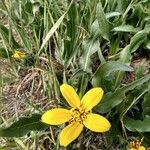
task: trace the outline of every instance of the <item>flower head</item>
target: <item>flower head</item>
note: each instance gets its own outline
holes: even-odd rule
[[[142,147],[143,138],[140,140],[135,140],[130,142],[129,145],[129,149],[127,150],[146,150],[146,149],[143,145]]]
[[[11,57],[19,60],[24,58],[25,57],[25,53],[20,51],[17,51],[17,49]]]
[[[62,86],[61,84],[60,90],[63,96],[71,107],[72,107],[70,110],[62,108],[58,108],[52,109],[46,112],[42,115],[42,122],[52,125],[58,125],[66,122],[70,123],[61,131],[59,138],[60,142],[60,145],[65,146],[65,147],[78,137],[82,131],[84,126],[92,131],[97,132],[105,132],[109,130],[111,126],[111,125],[108,120],[104,117],[100,115],[91,112],[92,108],[98,104],[102,98],[103,94],[103,92],[102,88],[97,87],[90,90],[83,96],[81,100],[80,99],[73,87],[67,84],[63,84]]]

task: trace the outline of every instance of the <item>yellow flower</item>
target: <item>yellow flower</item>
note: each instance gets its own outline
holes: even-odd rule
[[[141,145],[143,141],[143,137],[141,140],[135,140],[129,143],[129,149],[127,150],[146,150],[146,149],[143,145],[142,147]],[[147,149],[147,150],[148,150],[149,149]]]
[[[58,125],[69,121],[69,125],[64,128],[61,132],[59,137],[60,143],[60,145],[65,146],[65,147],[73,141],[79,136],[82,131],[84,126],[89,129],[95,132],[105,132],[109,130],[111,126],[111,125],[108,120],[104,117],[100,115],[91,112],[91,109],[99,103],[102,98],[103,94],[103,92],[102,88],[97,87],[90,90],[82,97],[81,102],[79,97],[73,87],[67,84],[63,84],[60,88],[61,93],[68,103],[72,108],[69,110],[62,108],[58,108],[52,109],[46,112],[42,115],[42,122],[52,125]]]
[[[16,51],[15,52],[12,56],[12,58],[18,59],[19,60],[24,58],[25,57],[25,53],[24,52]]]

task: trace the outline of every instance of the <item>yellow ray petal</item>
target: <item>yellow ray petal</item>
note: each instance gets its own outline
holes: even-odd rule
[[[87,116],[87,117],[83,122],[83,123],[85,126],[86,127],[91,130],[95,132],[105,132],[109,130],[111,126],[111,125],[108,120],[104,117],[97,114],[91,113],[90,112]]]
[[[73,87],[67,84],[64,84],[60,86],[60,89],[63,96],[71,107],[78,108],[79,108],[80,104],[80,99]]]
[[[65,146],[65,147],[73,141],[79,136],[83,129],[83,125],[78,122],[71,124],[66,127],[61,131],[60,135],[59,139],[60,137],[60,144],[61,146]]]
[[[41,119],[42,121],[42,122],[52,125],[58,125],[64,123],[68,121],[72,118],[72,112],[66,109],[60,108],[54,108],[56,109],[52,109],[48,111],[47,111],[43,114]]]
[[[147,149],[143,146],[141,146],[140,145],[139,150],[145,150]]]
[[[99,103],[102,98],[104,92],[103,92],[102,88],[94,88],[90,90],[89,90],[83,97],[81,101],[81,104],[85,110],[85,111],[89,111],[90,110]]]
[[[143,146],[141,146],[137,149],[138,148],[130,148],[127,150],[145,150],[147,149]]]
[[[25,57],[25,53],[24,52],[16,51],[15,52],[12,56],[12,58],[19,59],[21,59]]]

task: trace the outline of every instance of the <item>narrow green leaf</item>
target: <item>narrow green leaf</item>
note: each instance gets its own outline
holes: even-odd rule
[[[41,119],[41,115],[39,114],[34,114],[30,117],[27,117],[21,118],[16,122],[14,123],[9,127],[2,129],[0,129],[0,136],[3,137],[21,137],[25,135],[31,131],[37,131],[47,129],[45,128],[49,127],[40,121]]]
[[[119,62],[120,60],[120,62],[125,64],[129,66],[131,61],[131,56],[132,58],[131,53],[129,48],[131,47],[128,45],[121,51],[120,56]],[[119,71],[117,72],[116,73],[116,79],[114,84],[115,86],[113,87],[117,88],[120,84],[124,76],[124,72],[120,71]]]
[[[30,42],[29,38],[26,37],[28,37],[26,31],[22,30],[22,27],[17,24],[17,22],[14,22],[12,21],[13,24],[21,40],[22,40],[23,46],[24,47],[28,50],[32,49],[31,48],[31,40]]]
[[[77,29],[79,28],[77,27],[79,23],[78,16],[79,16],[78,11],[78,7],[76,3],[73,3],[70,8],[67,15],[67,19],[70,21],[67,21],[66,26],[66,37],[67,37],[64,41],[64,46],[65,48],[62,55],[62,59],[65,60],[64,63],[64,64],[68,64],[69,66],[69,63],[68,63],[70,60],[74,55],[76,51],[77,50],[78,50],[77,46],[79,41],[79,37],[78,33],[79,34]]]
[[[64,13],[57,21],[50,30],[44,39],[42,44],[40,48],[40,52],[44,47],[45,45],[49,40],[54,33],[58,28],[62,22],[65,17],[66,13]]]
[[[106,93],[100,104],[96,107],[96,111],[98,111],[100,113],[106,113],[110,111],[111,111],[111,109],[120,104],[125,98],[125,93],[126,93],[131,90],[132,90],[136,87],[141,85],[150,80],[150,76],[148,75],[145,76],[133,82],[128,85],[118,89],[113,93],[111,92]]]
[[[100,86],[105,77],[111,75],[109,74],[115,71],[133,71],[133,68],[124,64],[120,62],[114,61],[109,61],[105,63],[101,66],[100,65],[96,72],[94,76],[93,77],[92,82],[93,86]]]
[[[13,48],[20,48],[21,46],[17,43],[12,34],[12,33],[11,29],[7,29],[0,21],[0,34],[3,39],[7,45],[8,46],[12,47]]]
[[[128,117],[125,117],[124,120],[124,124],[126,128],[130,131],[135,132],[150,132],[150,116],[146,116],[144,120],[135,120]]]

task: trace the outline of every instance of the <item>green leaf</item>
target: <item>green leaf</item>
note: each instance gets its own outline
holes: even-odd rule
[[[40,121],[41,119],[41,115],[39,114],[34,114],[30,117],[25,117],[21,118],[16,122],[14,123],[9,127],[2,129],[0,129],[0,136],[3,137],[21,137],[25,135],[31,131],[37,131],[47,129],[45,128],[49,127]]]
[[[125,99],[125,95],[128,91],[132,90],[136,87],[141,85],[150,80],[150,76],[148,75],[145,76],[133,82],[128,85],[118,89],[114,92],[113,93],[111,92],[106,93],[104,96],[104,97],[101,102],[96,108],[96,112],[97,111],[100,113],[106,113],[110,111],[111,111],[111,109],[118,105]]]
[[[120,11],[122,15],[125,11],[126,13],[124,14],[127,14],[131,7],[129,3],[131,2],[129,1],[117,0],[118,9],[119,13]]]
[[[81,64],[82,67],[84,71],[89,71],[90,73],[90,66],[91,60],[90,59],[91,55],[95,53],[96,51],[100,50],[99,45],[99,40],[95,40],[94,36],[92,39],[88,39],[83,42],[84,53],[83,54],[80,60]]]
[[[94,76],[93,77],[92,82],[93,86],[101,86],[102,82],[102,79],[103,81],[105,77],[109,76],[112,72],[117,71],[133,71],[133,68],[124,64],[120,62],[114,61],[109,61],[105,63],[101,66],[100,65],[96,72]]]
[[[150,28],[147,28],[138,32],[131,38],[130,45],[130,50],[132,53],[136,51],[142,43],[146,41],[147,39],[147,35],[149,34],[150,30]]]
[[[7,52],[4,48],[0,48],[0,58],[7,58],[13,54],[11,53],[7,53]],[[8,57],[8,55],[9,55],[9,56]]]
[[[100,3],[96,6],[98,6],[97,9],[97,16],[99,27],[100,33],[102,37],[108,41],[109,41],[110,33],[110,27],[111,27],[109,22],[106,17],[102,7],[101,2],[98,2]]]
[[[44,39],[41,46],[40,51],[44,48],[45,45],[49,40],[54,33],[58,28],[62,22],[66,15],[66,11],[57,21],[50,30]]]
[[[125,117],[124,120],[124,124],[126,128],[130,131],[135,132],[150,132],[150,116],[147,116],[143,119],[145,120],[135,120],[128,117]]]
[[[146,95],[145,93],[144,99],[142,103],[143,115],[150,115],[150,90]],[[149,83],[149,87],[150,89],[150,85]]]
[[[77,25],[79,24],[78,21],[78,9],[77,9],[78,7],[76,3],[73,3],[71,7],[68,12],[68,15],[67,16],[69,21],[67,21],[66,26],[66,34],[67,32],[66,37],[67,37],[64,41],[64,47],[65,47],[62,57],[65,61],[64,64],[68,63],[72,56],[74,56],[75,51],[77,50],[77,46],[76,46],[78,39]]]
[[[27,38],[27,34],[25,30],[22,30],[21,26],[19,26],[17,22],[13,22],[13,24],[21,40],[22,40],[23,46],[25,49],[30,50],[31,48],[31,41]]]
[[[100,31],[98,21],[97,19],[92,23],[91,28],[91,35],[92,37],[96,37],[96,38],[100,36]]]
[[[146,48],[150,50],[150,37],[149,35],[146,42],[145,40],[145,44]]]
[[[2,38],[5,42],[7,45],[7,46],[11,47],[15,49],[16,48],[20,48],[21,47],[15,40],[12,34],[11,26],[10,29],[7,29],[0,21],[0,34]]]
[[[120,62],[125,64],[129,66],[131,62],[131,56],[132,58],[131,53],[129,49],[130,47],[128,44],[120,53],[120,59],[119,60]],[[114,84],[115,86],[113,87],[117,88],[120,84],[124,76],[124,72],[120,71],[119,71],[117,72],[116,73],[116,79]]]
[[[121,14],[120,12],[108,12],[110,13],[106,13],[106,18],[110,18],[118,16],[122,15]]]
[[[84,75],[88,75],[86,76],[90,75],[88,72],[84,71],[81,69],[77,69],[72,75],[68,81],[68,83],[69,83],[73,82],[79,77],[83,76]],[[72,84],[73,84],[74,83],[72,83]]]
[[[133,32],[133,33],[138,31],[138,29],[133,27],[132,25],[121,25],[116,27],[112,30],[114,31],[123,32]]]

